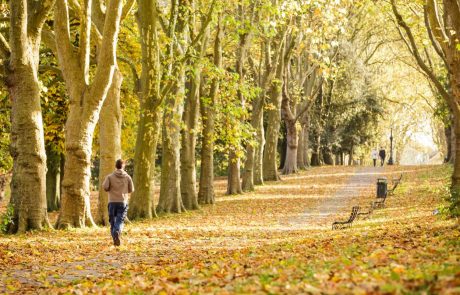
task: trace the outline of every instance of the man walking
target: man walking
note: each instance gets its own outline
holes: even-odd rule
[[[371,153],[371,157],[373,161],[373,166],[376,167],[376,165],[378,157],[378,153],[376,148],[375,148],[373,149],[372,149]]]
[[[386,152],[384,148],[382,147],[381,147],[379,152],[379,156],[381,161],[381,166],[383,166],[385,161],[386,156]]]
[[[124,170],[125,163],[122,159],[116,160],[116,171],[106,177],[103,183],[103,187],[106,192],[108,192],[108,206],[109,220],[111,227],[111,233],[113,240],[115,246],[120,246],[121,243],[120,238],[126,216],[128,209],[128,202],[129,194],[134,191],[133,183],[131,178]]]

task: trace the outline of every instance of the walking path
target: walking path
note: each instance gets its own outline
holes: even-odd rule
[[[218,194],[216,205],[203,207],[200,211],[162,217],[151,221],[137,222],[127,225],[122,247],[114,248],[107,228],[94,228],[79,230],[42,232],[18,236],[0,236],[0,292],[53,294],[73,291],[86,293],[125,292],[134,288],[141,293],[154,293],[162,291],[172,294],[188,291],[198,293],[215,293],[216,289],[223,293],[316,293],[314,285],[333,293],[352,282],[357,289],[361,280],[366,282],[365,291],[372,292],[389,270],[383,270],[379,276],[351,277],[356,270],[344,268],[357,262],[356,273],[375,272],[381,267],[388,267],[391,263],[378,260],[391,255],[393,263],[414,265],[413,273],[421,269],[437,270],[424,265],[417,257],[427,257],[427,263],[448,266],[443,253],[435,252],[429,249],[444,249],[449,239],[459,239],[460,233],[452,231],[450,222],[438,221],[431,213],[441,198],[435,189],[444,187],[444,168],[422,167],[389,167],[385,168],[361,167],[321,167],[283,178],[283,182],[269,183],[257,188],[255,192],[237,196],[226,196],[222,194],[224,182],[216,182]],[[366,206],[375,196],[375,182],[378,177],[396,175],[402,172],[406,174],[399,192],[389,200],[387,208],[374,213],[369,220],[358,222],[351,231],[330,231],[330,225],[336,219],[348,216],[352,205]],[[394,246],[401,250],[395,254],[385,248],[381,254],[369,253],[395,242],[403,244]],[[341,274],[344,278],[332,281],[331,273]],[[452,256],[460,251],[456,248],[445,252]],[[412,254],[417,256],[406,261]],[[439,244],[441,236],[444,244]],[[358,246],[367,248],[356,250]]]

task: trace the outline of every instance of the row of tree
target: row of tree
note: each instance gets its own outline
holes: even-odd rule
[[[280,180],[280,172],[288,175],[311,165],[344,164],[344,154],[349,154],[350,165],[358,150],[376,138],[378,118],[384,113],[384,95],[379,94],[374,82],[379,73],[374,62],[384,42],[374,42],[380,33],[369,21],[379,10],[371,1],[291,1],[261,0],[257,1],[173,0],[169,2],[150,0],[125,1],[119,0],[50,0],[44,1],[20,0],[1,6],[10,37],[0,34],[0,54],[4,67],[4,79],[11,102],[11,153],[13,160],[11,195],[14,217],[9,231],[18,232],[50,226],[46,210],[61,207],[56,228],[80,227],[108,223],[106,193],[100,190],[97,219],[93,220],[90,209],[90,192],[91,164],[96,149],[99,160],[99,180],[111,172],[116,159],[122,157],[123,131],[127,129],[127,118],[121,115],[124,110],[133,108],[136,141],[132,140],[134,168],[133,172],[135,191],[130,200],[129,218],[151,218],[160,213],[177,213],[214,203],[215,155],[223,155],[228,168],[227,194],[236,194],[252,190],[263,182]],[[161,162],[159,204],[153,202],[157,153]],[[452,111],[456,91],[450,93],[432,81],[439,93],[448,92]],[[417,42],[413,37],[407,42],[415,56]],[[405,24],[392,2],[399,25]],[[447,43],[434,40],[435,50]],[[425,11],[436,8],[436,3],[431,2]],[[128,98],[138,97],[138,104]]]
[[[436,96],[441,100],[440,107],[435,111],[443,113],[446,123],[446,135],[448,147],[447,160],[452,162],[454,167],[450,192],[450,211],[452,215],[458,216],[460,212],[460,118],[460,51],[458,35],[460,31],[460,6],[457,1],[449,0],[436,1],[430,0],[414,3],[403,1],[390,0],[389,11],[392,15],[400,37],[415,61],[419,70],[424,74],[430,83]]]

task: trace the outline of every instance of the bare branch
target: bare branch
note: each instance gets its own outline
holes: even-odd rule
[[[47,72],[47,71],[55,73],[58,77],[62,78],[62,71],[57,67],[56,67],[49,65],[40,65],[39,68],[39,72]]]
[[[199,32],[195,38],[192,41],[190,45],[190,47],[194,47],[201,39],[205,34],[206,30],[208,27],[212,19],[212,14],[213,14],[216,2],[215,0],[212,1],[211,6],[207,15],[205,19],[205,21],[202,25]]]
[[[63,73],[63,75],[66,81],[72,81],[68,86],[70,92],[76,91],[78,87],[74,87],[71,85],[83,83],[78,57],[72,45],[70,36],[68,3],[67,0],[56,0],[54,29],[56,36],[55,40],[59,65]],[[76,94],[71,96],[77,97],[79,95]]]
[[[90,97],[99,98],[104,96],[110,86],[116,66],[116,46],[118,38],[119,26],[121,19],[123,0],[110,0],[106,13],[102,43],[100,48],[97,63],[98,63],[95,75],[90,90]],[[98,101],[94,101],[91,103],[101,103]]]
[[[460,106],[458,104],[447,91],[441,83],[436,76],[429,68],[422,59],[420,54],[416,43],[411,30],[404,20],[403,20],[402,16],[398,11],[395,2],[395,0],[391,0],[392,9],[397,21],[399,26],[401,26],[405,31],[408,38],[408,46],[410,46],[412,53],[421,69],[423,70],[433,83],[436,87],[442,96],[446,101],[452,109],[457,111],[460,110]],[[429,2],[433,0],[428,0]]]
[[[429,21],[428,16],[427,6],[424,6],[424,20],[428,35],[432,45],[436,52],[440,57],[443,61],[447,69],[449,69],[448,64],[445,53],[433,35],[432,29]]]
[[[80,65],[82,66],[85,83],[88,84],[89,82],[89,72],[90,52],[90,48],[91,22],[91,10],[92,8],[90,4],[90,0],[84,0],[82,15],[80,22],[80,37],[79,41]]]
[[[10,54],[11,54],[11,50],[7,40],[6,39],[3,35],[3,34],[0,33],[0,53],[3,58],[9,58]]]
[[[136,93],[140,92],[140,79],[135,65],[134,62],[126,58],[119,56],[118,55],[117,59],[125,64],[130,67],[133,76],[134,84],[134,90]]]
[[[36,37],[40,35],[40,31],[52,7],[54,6],[55,0],[44,0],[40,1],[34,1],[32,5],[28,0],[29,5],[28,6],[28,27],[27,25],[28,34]]]
[[[436,39],[439,43],[444,52],[445,56],[447,48],[446,47],[449,42],[449,39],[439,19],[438,14],[438,8],[436,2],[433,0],[427,0],[426,9],[431,30]],[[393,3],[394,0],[392,0]]]
[[[45,46],[49,48],[53,53],[53,54],[57,56],[56,39],[54,32],[46,28],[45,27],[42,31],[41,41],[45,44]]]
[[[128,0],[126,4],[123,7],[121,18],[121,20],[124,20],[126,17],[131,11],[134,6],[135,0]]]

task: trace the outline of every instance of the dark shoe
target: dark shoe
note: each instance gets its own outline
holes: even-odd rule
[[[116,246],[120,246],[121,243],[120,238],[120,234],[117,230],[117,232],[115,232],[113,240],[114,240],[114,245]]]

